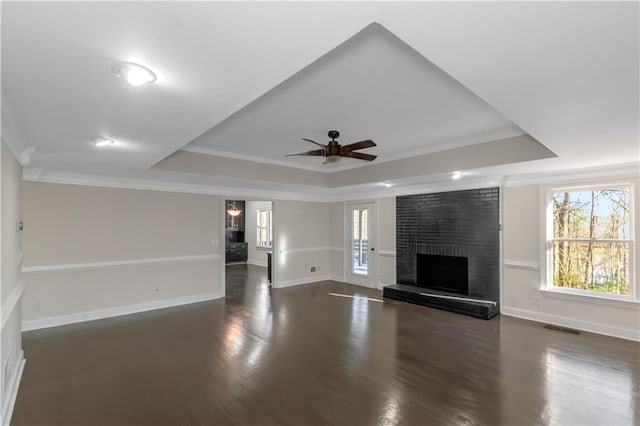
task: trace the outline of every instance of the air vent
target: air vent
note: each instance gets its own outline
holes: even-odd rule
[[[544,328],[562,332],[572,334],[579,335],[581,331],[577,330],[563,327],[554,325],[550,325],[548,324],[544,326]]]

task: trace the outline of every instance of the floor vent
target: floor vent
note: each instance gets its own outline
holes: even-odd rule
[[[578,335],[580,334],[580,331],[578,330],[568,328],[554,325],[550,325],[548,324],[544,326],[544,328],[562,332]]]

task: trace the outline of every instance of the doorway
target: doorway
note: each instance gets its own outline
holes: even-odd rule
[[[222,268],[221,275],[223,287],[223,297],[229,296],[233,297],[242,295],[246,291],[254,291],[263,287],[268,288],[275,282],[275,268],[270,267],[275,264],[276,253],[274,253],[275,243],[274,210],[274,202],[270,200],[251,200],[226,197],[223,203],[223,230],[225,244],[221,264]],[[253,283],[249,287],[246,283]]]
[[[376,227],[376,206],[375,202],[363,202],[361,203],[350,203],[346,205],[346,224],[345,228],[346,232],[345,251],[346,279],[348,283],[374,288],[377,288],[377,259],[376,246],[377,242]]]

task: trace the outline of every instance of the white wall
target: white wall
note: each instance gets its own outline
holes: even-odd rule
[[[378,205],[378,221],[379,225],[378,236],[378,257],[379,272],[378,281],[380,287],[390,284],[396,284],[396,201],[395,197],[377,199]]]
[[[329,203],[329,219],[330,227],[329,234],[330,238],[329,245],[331,247],[330,252],[330,272],[329,272],[331,279],[343,282],[345,280],[344,249],[345,242],[344,227],[344,212],[345,204],[342,202]]]
[[[275,201],[274,210],[274,215],[277,243],[276,248],[279,252],[277,263],[277,282],[276,287],[284,287],[328,279],[330,275],[330,243],[329,204],[325,203],[290,201]],[[310,266],[317,266],[316,272],[310,272]]]
[[[37,328],[221,297],[220,251],[223,246],[221,231],[221,198],[216,196],[40,183],[25,183],[23,196],[25,227],[23,276],[27,285],[23,299],[23,328],[28,329]]]
[[[22,246],[21,239],[22,233],[17,231],[16,224],[21,218],[22,167],[3,140],[0,151],[0,196],[1,200],[0,217],[1,226],[0,231],[0,265],[1,275],[0,291],[2,327],[0,343],[0,416],[2,425],[8,423],[24,363],[20,329],[21,316],[20,307],[20,300],[23,288],[20,269]]]
[[[640,304],[636,303],[602,300],[578,296],[552,294],[539,290],[543,284],[542,262],[540,246],[543,237],[540,230],[540,225],[542,218],[540,185],[506,187],[503,192],[503,257],[504,261],[502,294],[503,298],[502,313],[513,316],[626,338],[640,340]],[[636,274],[636,287],[640,260],[640,251],[637,246],[640,241],[640,221],[637,216],[640,209],[639,194],[635,194],[636,246],[635,256]],[[631,177],[625,180],[635,180],[636,192],[640,187],[638,179]]]
[[[246,201],[245,206],[245,240],[248,244],[248,263],[260,266],[267,267],[267,257],[266,250],[261,248],[257,249],[257,209],[268,209],[272,207],[272,203],[269,201]]]

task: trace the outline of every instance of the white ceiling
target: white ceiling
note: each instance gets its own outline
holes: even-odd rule
[[[380,146],[364,151],[381,155],[379,160],[528,133],[559,157],[491,168],[491,174],[544,172],[639,162],[638,95],[639,6],[637,2],[421,3],[348,2],[344,3],[258,3],[80,2],[56,3],[2,2],[2,70],[3,120],[13,122],[2,127],[22,135],[20,145],[36,147],[30,166],[39,173],[91,174],[134,179],[160,180],[190,184],[278,188],[265,182],[240,182],[233,178],[153,170],[149,167],[193,141],[187,149],[213,150],[218,154],[317,168],[316,159],[282,158],[282,154],[314,149],[298,139],[305,136],[322,142],[328,129],[340,129],[342,144],[372,137]],[[110,67],[121,60],[141,63],[156,71],[159,80],[151,86],[131,88],[112,74]],[[117,139],[118,146],[98,151],[89,141],[98,135]]]
[[[313,170],[331,172],[370,164],[361,160],[347,159],[322,166],[323,159],[316,157],[283,157],[288,154],[318,149],[314,145],[300,140],[303,136],[322,143],[328,142],[327,131],[334,128],[340,131],[339,142],[346,144],[365,139],[374,139],[378,146],[364,151],[378,156],[376,163],[414,156],[421,153],[522,135],[523,131],[379,24],[374,22],[334,49],[210,130],[187,146],[186,150],[217,155],[233,155],[239,158]]]

